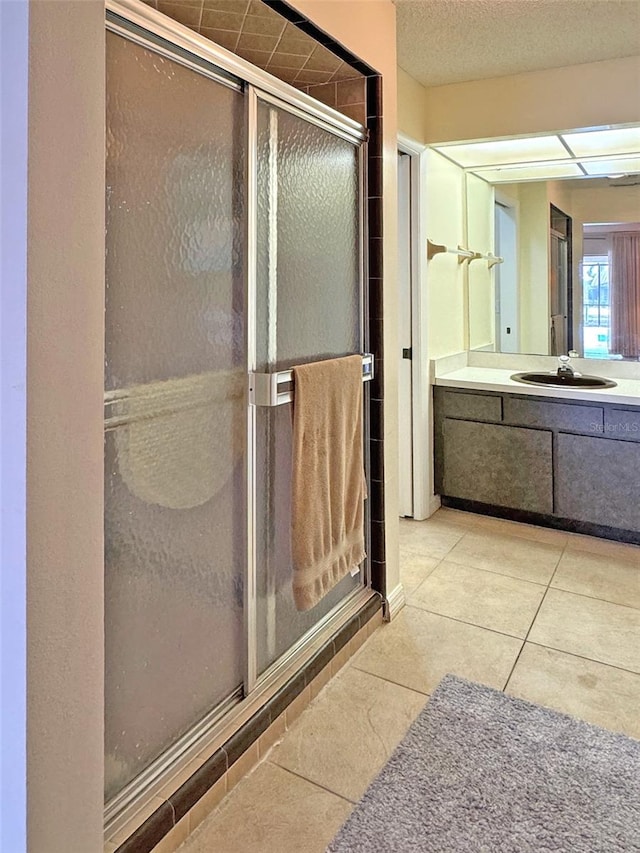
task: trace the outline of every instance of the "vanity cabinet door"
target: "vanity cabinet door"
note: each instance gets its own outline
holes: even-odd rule
[[[552,433],[548,431],[473,422],[445,418],[443,424],[443,495],[466,499],[494,505],[551,514],[553,509],[552,448]]]
[[[640,531],[640,444],[606,438],[559,434],[556,474],[556,514],[563,517],[622,529]]]

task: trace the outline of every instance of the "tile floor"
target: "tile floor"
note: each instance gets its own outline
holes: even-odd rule
[[[235,788],[178,849],[186,853],[321,853],[422,707],[442,676],[449,671],[640,739],[640,548],[443,509],[426,522],[401,521],[401,572],[408,604],[393,622],[378,629],[338,675],[320,693],[263,761]]]

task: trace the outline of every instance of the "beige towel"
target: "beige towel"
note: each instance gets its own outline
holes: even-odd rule
[[[314,606],[348,573],[359,566],[366,555],[364,545],[364,501],[366,494],[363,460],[362,403],[362,358],[357,355],[294,367],[292,510],[293,594],[297,610],[307,610]]]

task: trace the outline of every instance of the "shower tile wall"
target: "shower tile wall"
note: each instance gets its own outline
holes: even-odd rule
[[[147,4],[282,80],[362,123],[366,124],[365,77],[330,50],[260,0],[162,0],[144,0]]]

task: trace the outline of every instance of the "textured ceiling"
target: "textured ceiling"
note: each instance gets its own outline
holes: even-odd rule
[[[397,8],[398,63],[411,76],[427,87],[624,57],[640,54],[640,0],[394,0]]]

